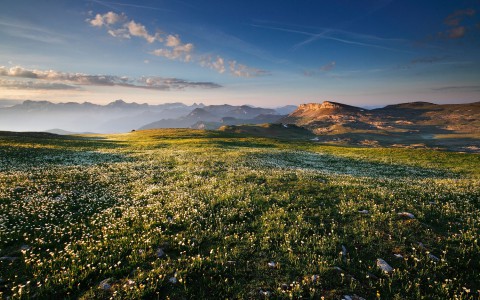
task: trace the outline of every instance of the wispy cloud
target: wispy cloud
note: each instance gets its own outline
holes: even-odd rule
[[[151,10],[166,11],[170,11],[172,10],[168,9],[157,7],[141,5],[128,3],[114,2],[107,1],[91,0],[91,1],[102,5],[107,7],[112,8],[112,5],[122,6],[129,7],[145,9]]]
[[[326,73],[331,71],[335,69],[336,65],[336,61],[332,61],[316,69],[311,69],[305,70],[303,71],[303,75],[307,77],[311,77],[318,74],[319,72],[322,73]]]
[[[411,60],[410,63],[411,64],[415,65],[416,64],[430,64],[439,62],[444,61],[450,57],[445,55],[443,56],[437,56],[419,57]]]
[[[40,82],[28,81],[16,80],[12,80],[0,79],[0,87],[8,89],[27,90],[79,90],[81,87],[76,86],[59,83]]]
[[[0,21],[0,31],[1,31],[13,37],[26,39],[49,44],[57,44],[64,43],[68,38],[68,37],[53,31],[37,26],[32,25],[26,22],[21,22],[17,20],[8,20],[4,19]]]
[[[444,24],[451,28],[447,30],[439,33],[438,36],[445,39],[458,39],[462,38],[466,35],[469,28],[463,24],[464,19],[468,17],[473,17],[476,15],[476,11],[471,8],[467,8],[469,9],[458,10],[447,16],[444,21]]]
[[[227,60],[218,54],[214,60],[211,55],[195,55],[194,51],[195,47],[193,43],[187,42],[183,42],[178,34],[165,34],[159,30],[154,34],[150,33],[144,25],[128,18],[125,14],[118,14],[111,11],[104,14],[97,14],[93,17],[86,20],[91,26],[106,29],[108,34],[115,38],[124,39],[130,39],[134,37],[142,38],[151,44],[157,43],[161,43],[161,46],[149,52],[152,55],[172,60],[197,63],[201,66],[214,70],[221,74],[226,73],[227,65],[231,67],[228,68],[230,74],[237,77],[254,77],[268,75],[270,72],[238,63],[234,60]]]
[[[380,49],[397,52],[411,53],[410,51],[404,50],[397,47],[390,47],[383,45],[392,43],[399,44],[406,44],[407,40],[392,38],[384,38],[376,36],[356,33],[333,28],[322,28],[312,29],[312,31],[301,30],[294,28],[288,28],[277,26],[273,26],[257,24],[253,24],[252,26],[256,27],[297,34],[309,37],[298,44],[293,45],[292,50],[296,50],[318,40],[331,40],[346,44],[347,44]],[[314,33],[313,30],[319,31]]]
[[[442,92],[457,91],[480,91],[480,85],[470,85],[468,86],[446,86],[442,87],[432,88],[432,91]]]
[[[168,48],[164,48],[156,49],[150,53],[157,56],[162,56],[169,59],[174,60],[179,60],[183,61],[188,62],[192,61],[192,53],[194,49],[194,45],[191,43],[182,43],[178,35],[168,35],[164,45]]]
[[[221,85],[211,82],[196,82],[175,78],[167,78],[155,76],[148,77],[146,76],[138,78],[130,78],[125,76],[107,75],[94,75],[79,73],[68,73],[51,70],[32,70],[17,66],[9,68],[0,65],[0,76],[13,78],[11,77],[33,79],[36,81],[10,80],[1,79],[0,85],[6,88],[27,89],[78,89],[82,86],[119,86],[123,87],[147,89],[167,91],[170,90],[182,90],[190,88],[201,88],[205,89],[220,88]]]

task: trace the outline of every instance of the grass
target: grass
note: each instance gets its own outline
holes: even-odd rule
[[[151,299],[288,298],[339,299],[345,295],[357,295],[366,299],[478,299],[480,290],[479,235],[480,213],[480,155],[473,154],[411,149],[340,147],[303,142],[258,138],[222,132],[171,129],[139,131],[126,134],[67,137],[48,135],[0,133],[0,297],[15,299],[79,299],[138,298]],[[382,258],[395,269],[387,275],[376,266],[377,258]],[[413,213],[414,219],[399,216],[400,212]]]

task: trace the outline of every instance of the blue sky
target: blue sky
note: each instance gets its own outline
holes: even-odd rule
[[[256,1],[186,0],[160,1],[101,1],[97,0],[71,1],[52,0],[38,1],[1,0],[0,8],[0,98],[107,103],[119,98],[129,101],[156,103],[173,102],[217,104],[223,103],[274,106],[329,100],[362,106],[414,101],[429,101],[439,103],[458,103],[480,101],[480,1],[464,0],[421,1],[415,0]]]

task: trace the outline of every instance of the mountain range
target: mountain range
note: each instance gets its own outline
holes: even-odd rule
[[[35,101],[27,100],[22,103],[2,101],[5,105],[0,105],[0,130],[15,131],[31,131],[74,132],[78,133],[83,132],[110,133],[124,132],[145,127],[148,124],[153,123],[155,127],[164,128],[188,128],[199,122],[205,121],[222,123],[222,118],[234,118],[230,120],[236,124],[237,120],[253,119],[263,114],[277,115],[276,119],[282,118],[283,114],[293,111],[296,107],[292,106],[280,107],[278,111],[274,109],[260,108],[250,106],[214,105],[207,106],[203,104],[188,105],[181,103],[168,103],[156,105],[132,103],[128,103],[122,100],[117,100],[106,105],[99,105],[88,102],[78,103],[74,102],[62,103],[54,103],[47,101]],[[271,117],[268,121],[275,119]]]

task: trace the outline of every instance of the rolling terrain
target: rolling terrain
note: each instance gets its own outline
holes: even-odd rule
[[[252,137],[250,132],[227,126],[218,131],[182,129],[143,130],[124,134],[69,136],[41,133],[0,132],[0,298],[19,299],[167,299],[266,299],[314,298],[318,299],[478,299],[479,284],[480,158],[479,154],[459,153],[425,149],[373,148],[317,144],[309,141],[310,131],[294,126],[268,125],[260,126],[268,134],[296,134],[304,139],[291,140]]]
[[[414,102],[388,106],[370,110],[334,102],[326,101],[322,103],[313,103],[300,105],[297,110],[278,122],[288,124],[293,124],[304,127],[317,135],[316,141],[338,144],[349,144],[369,146],[385,146],[419,148],[437,148],[457,151],[480,152],[480,102],[465,104],[440,105],[424,102]]]

